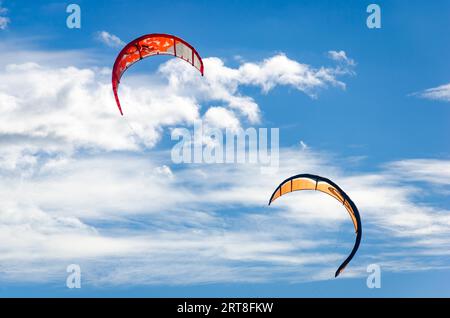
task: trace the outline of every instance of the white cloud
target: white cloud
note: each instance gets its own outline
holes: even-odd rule
[[[235,221],[217,213],[217,209],[225,202],[229,204],[240,204],[245,202],[233,202],[225,196],[216,201],[212,196],[221,192],[216,190],[218,185],[223,185],[225,171],[212,166],[205,169],[203,178],[199,181],[200,171],[185,170],[171,178],[153,168],[152,160],[122,154],[114,160],[110,156],[94,159],[78,159],[60,163],[57,169],[47,170],[44,164],[34,176],[20,181],[14,178],[1,180],[2,199],[6,199],[0,211],[0,236],[3,240],[0,256],[3,269],[15,269],[3,272],[1,276],[16,280],[29,279],[28,270],[38,262],[42,271],[39,277],[44,280],[51,278],[56,263],[63,267],[66,261],[76,261],[82,264],[83,271],[94,283],[110,275],[112,269],[117,268],[109,283],[142,282],[194,283],[233,280],[237,281],[262,280],[270,270],[271,263],[281,267],[305,266],[320,263],[314,248],[321,244],[320,240],[313,241],[296,233],[297,228],[288,224],[278,228],[276,210],[271,217],[260,213],[253,216],[238,216]],[[259,263],[259,273],[242,276],[244,269],[254,262]],[[321,257],[337,262],[341,257],[338,253]],[[95,266],[104,270],[98,274],[87,269]],[[238,184],[233,183],[232,192],[243,190]],[[101,222],[114,223],[114,227],[103,227]],[[259,193],[260,198],[265,198],[265,193]],[[232,175],[239,174],[232,168]],[[130,270],[136,274],[129,275]]]
[[[246,117],[252,124],[260,121],[260,109],[252,97],[240,94],[239,88],[243,86],[253,86],[260,87],[265,94],[278,86],[289,86],[316,98],[318,90],[330,86],[345,88],[345,83],[338,79],[338,76],[351,73],[349,69],[339,67],[335,68],[329,68],[321,67],[317,68],[289,59],[285,54],[279,54],[257,63],[251,62],[245,62],[237,68],[226,67],[220,58],[204,58],[205,70],[205,79],[201,81],[196,77],[188,64],[178,59],[172,59],[160,67],[160,72],[169,79],[171,90],[180,94],[196,94],[200,101],[219,101],[232,110]]]
[[[417,95],[423,98],[425,98],[435,100],[439,100],[443,101],[450,102],[450,83],[448,84],[442,85],[434,88],[430,88],[418,93],[413,94],[413,95]]]
[[[222,129],[229,129],[232,131],[237,131],[241,127],[240,122],[233,112],[223,107],[210,107],[206,112],[203,118],[206,125],[217,128]]]
[[[266,59],[260,63],[244,63],[239,69],[239,77],[238,81],[243,84],[250,84],[260,86],[266,93],[278,85],[283,85],[292,86],[299,90],[310,94],[315,88],[324,87],[330,85],[346,86],[344,83],[336,79],[335,69],[325,68],[314,69],[313,67],[290,59],[282,53],[273,57]]]
[[[385,270],[398,270],[413,258],[416,270],[441,266],[440,261],[433,265],[422,258],[442,255],[442,249],[450,243],[450,212],[416,201],[423,195],[420,189],[402,182],[392,172],[393,166],[378,173],[347,176],[325,156],[317,152],[283,149],[281,155],[283,164],[277,175],[261,175],[257,165],[212,165],[179,167],[175,170],[165,164],[170,161],[167,154],[152,151],[140,155],[125,153],[44,161],[34,166],[33,173],[20,177],[21,169],[0,177],[0,237],[3,242],[0,255],[4,269],[15,268],[1,274],[4,279],[28,280],[27,272],[39,263],[41,279],[51,279],[57,265],[64,269],[66,262],[80,262],[91,284],[158,283],[178,284],[235,281],[264,281],[276,274],[276,280],[299,281],[330,278],[353,244],[352,225],[340,203],[319,193],[305,192],[283,197],[270,207],[266,206],[268,197],[281,180],[300,171],[322,174],[335,180],[355,201],[362,215],[364,236],[363,247],[347,269],[348,277],[365,274],[365,265],[375,261],[386,266]],[[415,247],[409,254],[405,246]],[[395,255],[399,250],[406,255]]]
[[[100,31],[96,33],[96,39],[106,45],[113,48],[125,46],[123,45],[127,44],[123,41],[117,36],[106,31]]]
[[[337,51],[331,50],[329,51],[328,52],[328,56],[333,60],[338,62],[342,62],[351,66],[353,66],[355,65],[355,61],[352,59],[347,57],[347,56],[346,52],[342,50],[341,51]]]
[[[158,174],[161,174],[166,176],[170,178],[173,178],[173,173],[169,166],[165,165],[161,165],[163,166],[156,167],[155,170]]]
[[[409,160],[396,161],[392,163],[387,166],[404,178],[410,180],[423,181],[436,184],[446,185],[450,185],[450,160],[428,159],[413,159]]]
[[[88,68],[82,69],[74,67],[58,68],[54,69],[33,63],[19,65],[11,64],[0,75],[0,109],[6,113],[0,120],[0,136],[16,136],[24,147],[36,151],[40,150],[49,151],[68,149],[81,149],[127,150],[137,149],[141,143],[151,148],[159,140],[162,126],[190,122],[198,118],[198,105],[190,98],[168,94],[166,90],[156,88],[149,90],[138,87],[132,90],[125,85],[121,88],[121,97],[125,104],[130,106],[127,110],[127,119],[121,118],[118,114],[112,95],[110,85],[107,80],[107,76]],[[133,125],[131,130],[126,120]]]

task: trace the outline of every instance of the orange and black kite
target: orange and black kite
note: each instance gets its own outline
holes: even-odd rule
[[[345,268],[354,256],[357,251],[360,244],[362,231],[359,212],[355,204],[350,198],[340,187],[330,180],[316,175],[308,174],[299,174],[285,180],[276,188],[269,201],[269,205],[278,198],[283,195],[294,191],[305,190],[321,191],[333,197],[343,204],[352,219],[356,234],[356,240],[353,248],[350,254],[339,267],[335,274],[336,278]]]

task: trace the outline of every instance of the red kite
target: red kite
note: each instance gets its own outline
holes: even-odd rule
[[[140,37],[127,44],[121,51],[117,57],[114,64],[112,74],[112,86],[116,102],[122,116],[123,114],[121,106],[118,96],[118,87],[123,73],[133,64],[147,57],[160,54],[176,56],[186,61],[199,70],[203,77],[204,68],[202,59],[195,48],[185,41],[175,36],[166,34],[149,34]]]

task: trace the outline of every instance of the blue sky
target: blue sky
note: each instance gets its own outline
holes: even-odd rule
[[[450,189],[450,124],[450,45],[448,41],[450,4],[446,1],[380,1],[382,29],[367,29],[366,1],[228,1],[138,2],[132,5],[121,1],[80,1],[82,29],[67,29],[65,1],[1,1],[0,23],[0,107],[4,116],[0,124],[0,181],[3,205],[0,215],[0,236],[5,243],[0,249],[0,296],[363,296],[450,296],[450,289],[441,282],[449,279],[450,215],[448,194]],[[273,176],[260,175],[258,166],[213,164],[175,165],[168,154],[174,143],[169,137],[174,128],[191,127],[193,118],[228,126],[280,128],[280,170]],[[145,33],[167,33],[176,35],[193,44],[205,61],[205,79],[177,60],[166,57],[149,58],[127,71],[120,88],[129,116],[124,120],[117,111],[109,84],[111,68],[121,46],[101,38],[100,31],[125,43]],[[273,189],[284,179],[297,173],[315,173],[334,179],[354,200],[361,211],[364,233],[360,249],[340,279],[332,278],[334,271],[351,248],[354,239],[349,218],[339,205],[319,195],[295,193],[269,209],[265,205]],[[70,290],[65,285],[67,264],[78,263],[82,269],[82,289]],[[382,289],[368,289],[366,267],[374,262],[382,267]],[[245,78],[248,65],[257,69],[259,78]],[[333,59],[331,52],[345,52],[345,59]],[[306,79],[305,74],[321,82],[317,85]],[[179,83],[170,82],[171,76],[185,79]],[[318,70],[324,70],[331,79],[324,79]],[[295,73],[296,66],[307,71]],[[131,133],[127,123],[137,130]]]

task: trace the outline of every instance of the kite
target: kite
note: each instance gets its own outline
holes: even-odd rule
[[[356,239],[354,246],[350,254],[339,267],[335,274],[336,278],[345,268],[354,256],[358,249],[360,244],[362,231],[359,212],[355,204],[345,192],[336,184],[330,180],[316,175],[308,174],[300,174],[291,177],[283,181],[276,189],[273,193],[269,201],[269,205],[278,198],[285,194],[295,191],[304,190],[310,190],[323,192],[333,197],[343,204],[351,218],[355,229]]]
[[[114,64],[112,74],[112,86],[116,102],[122,116],[123,114],[122,108],[118,96],[118,89],[121,78],[123,74],[130,66],[147,57],[157,55],[171,55],[183,59],[199,70],[202,76],[204,72],[203,61],[195,48],[185,41],[175,36],[167,34],[150,34],[139,37],[127,44],[121,51],[117,57]]]

